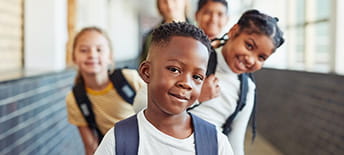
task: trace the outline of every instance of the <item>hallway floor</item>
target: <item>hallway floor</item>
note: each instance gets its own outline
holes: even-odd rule
[[[251,129],[249,126],[246,134],[245,147],[245,154],[248,155],[283,155],[278,149],[274,147],[271,143],[264,139],[264,137],[263,137],[257,133],[254,143],[252,145],[252,139],[251,141],[252,135]]]

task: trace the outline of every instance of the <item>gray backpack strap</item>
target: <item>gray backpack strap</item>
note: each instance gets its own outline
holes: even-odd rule
[[[218,155],[218,147],[217,132],[216,127],[212,124],[203,120],[195,115],[191,114],[194,130],[195,145],[196,155]]]
[[[137,155],[138,151],[139,143],[139,135],[138,126],[137,115],[135,115],[127,119],[120,121],[119,122],[115,124],[114,137],[115,135],[115,149],[116,155]]]

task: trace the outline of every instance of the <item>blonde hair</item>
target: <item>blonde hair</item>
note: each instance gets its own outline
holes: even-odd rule
[[[75,51],[78,41],[81,36],[87,32],[93,31],[97,32],[105,37],[105,38],[108,42],[108,45],[110,50],[110,54],[112,57],[112,54],[111,54],[113,50],[112,48],[111,41],[109,37],[105,31],[100,28],[96,27],[92,26],[94,27],[86,27],[81,30],[75,35],[72,46],[72,56],[73,62],[75,59]],[[80,71],[78,71],[75,80],[75,84],[81,83],[83,84],[84,82],[81,74]]]

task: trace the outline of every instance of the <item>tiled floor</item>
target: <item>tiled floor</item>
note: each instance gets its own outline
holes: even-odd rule
[[[252,133],[249,127],[246,134],[245,147],[245,155],[284,155],[276,149],[273,145],[266,140],[258,133],[253,144],[251,139],[252,137]]]

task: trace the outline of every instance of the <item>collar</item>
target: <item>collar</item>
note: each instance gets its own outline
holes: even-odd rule
[[[233,74],[237,74],[233,72],[230,68],[226,62],[224,57],[222,53],[222,48],[224,47],[221,47],[216,49],[218,63],[217,67],[217,71],[222,73]]]

